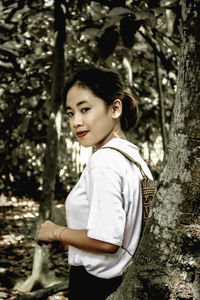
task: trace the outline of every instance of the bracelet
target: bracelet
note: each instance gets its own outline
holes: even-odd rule
[[[61,243],[62,242],[61,237],[62,234],[65,229],[67,229],[67,227],[66,227],[62,228],[62,229],[59,235],[58,239]]]

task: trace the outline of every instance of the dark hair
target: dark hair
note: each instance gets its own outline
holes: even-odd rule
[[[138,108],[136,101],[133,96],[132,96],[126,91],[124,91],[124,86],[121,79],[120,75],[116,72],[108,69],[93,68],[82,70],[77,72],[69,83],[65,86],[64,93],[65,99],[68,91],[75,83],[83,87],[89,88],[95,95],[103,100],[108,106],[112,104],[116,99],[120,99],[122,102],[122,115],[120,120],[121,124],[122,131],[127,131],[136,124],[137,120]]]

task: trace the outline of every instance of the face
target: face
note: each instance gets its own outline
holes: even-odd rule
[[[77,137],[80,143],[85,147],[95,146],[98,148],[102,146],[113,137],[113,133],[116,125],[117,119],[114,112],[112,105],[108,107],[102,99],[94,95],[92,91],[88,89],[75,84],[69,90],[67,94],[66,103],[67,114],[69,119],[70,126],[72,130]]]

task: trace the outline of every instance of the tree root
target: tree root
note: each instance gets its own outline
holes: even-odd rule
[[[59,284],[56,284],[53,286],[41,289],[31,292],[27,294],[21,295],[14,299],[17,300],[25,300],[34,299],[34,300],[41,299],[39,300],[45,299],[49,296],[57,293],[61,291],[67,291],[68,289],[69,284],[69,280],[67,279],[66,278],[66,282],[63,282]]]

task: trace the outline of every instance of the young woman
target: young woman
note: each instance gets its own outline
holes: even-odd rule
[[[81,144],[86,147],[95,146],[96,150],[89,160],[79,180],[69,195],[66,201],[66,207],[67,227],[62,227],[48,221],[41,225],[37,239],[38,243],[44,241],[54,245],[56,241],[60,241],[60,246],[64,250],[68,249],[68,261],[71,266],[69,288],[69,300],[88,299],[103,300],[116,290],[121,282],[124,269],[130,261],[137,247],[140,237],[142,218],[141,174],[138,168],[123,155],[119,152],[108,147],[114,147],[125,152],[139,162],[147,176],[152,177],[150,171],[140,155],[137,147],[126,139],[125,132],[136,124],[137,116],[137,105],[134,98],[125,91],[119,74],[110,70],[92,68],[77,73],[66,88],[66,110],[71,128]]]

